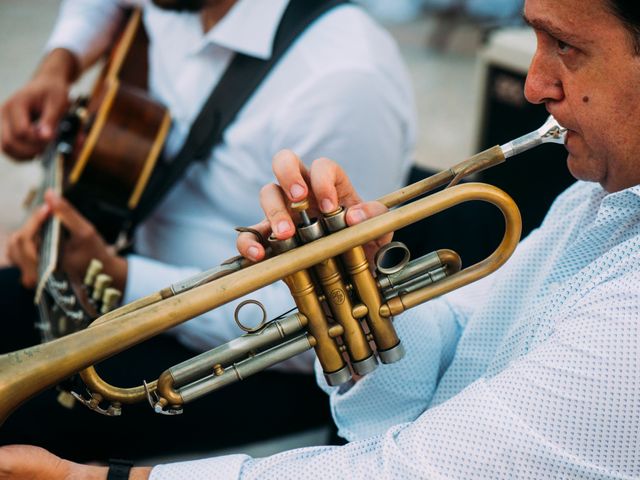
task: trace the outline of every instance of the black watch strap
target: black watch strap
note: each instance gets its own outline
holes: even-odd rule
[[[110,459],[108,463],[109,468],[108,471],[107,480],[128,480],[130,471],[133,466],[133,462],[128,460],[118,459]]]

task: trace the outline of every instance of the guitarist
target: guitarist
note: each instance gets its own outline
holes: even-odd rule
[[[120,256],[102,239],[95,228],[66,200],[48,191],[44,203],[11,238],[7,254],[14,266],[1,272],[1,305],[5,321],[0,345],[2,353],[37,343],[32,296],[37,277],[38,233],[44,220],[55,214],[68,232],[61,260],[66,270],[81,275],[92,257],[100,259],[128,302],[215,265],[235,254],[235,225],[250,225],[263,216],[258,201],[261,186],[272,178],[270,157],[286,147],[299,152],[303,161],[326,155],[339,160],[364,197],[375,198],[400,186],[412,159],[415,129],[412,94],[407,74],[393,40],[355,4],[335,6],[304,30],[251,96],[205,159],[194,162],[135,233],[135,254]],[[214,449],[328,423],[327,403],[312,378],[313,357],[309,354],[294,358],[275,369],[188,405],[183,416],[158,419],[146,405],[126,407],[122,417],[106,418],[78,406],[68,411],[57,404],[53,390],[39,396],[15,412],[0,429],[0,443],[32,443],[74,460],[104,459],[108,456],[133,457],[199,448]],[[172,158],[178,151],[205,100],[237,53],[265,59],[271,56],[273,39],[289,0],[156,0],[144,5],[143,19],[149,38],[149,92],[169,108],[174,123],[165,146],[164,159]],[[68,106],[69,88],[82,72],[108,49],[123,12],[117,1],[93,0],[65,0],[43,60],[32,78],[1,107],[1,138],[3,152],[22,161],[36,156],[53,140],[58,123]],[[171,365],[238,336],[231,305],[199,317],[100,365],[100,371],[114,385],[132,385],[153,377]],[[284,284],[270,286],[252,297],[264,302],[271,319],[294,305]],[[181,437],[178,443],[166,441],[165,433]],[[126,432],[145,432],[144,439]],[[216,431],[204,430],[202,425],[212,425]]]

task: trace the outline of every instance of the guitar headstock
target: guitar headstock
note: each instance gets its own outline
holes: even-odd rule
[[[106,313],[117,306],[122,296],[120,291],[111,287],[111,276],[102,273],[102,263],[96,260],[92,260],[83,279],[70,278],[66,273],[56,270],[49,276],[44,285],[38,304],[40,312],[40,321],[36,327],[41,331],[42,341],[49,341],[83,329],[102,314]]]

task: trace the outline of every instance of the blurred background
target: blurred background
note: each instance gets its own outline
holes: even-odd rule
[[[420,165],[437,169],[457,162],[475,149],[477,133],[477,117],[480,106],[478,54],[497,27],[519,25],[521,21],[521,0],[358,0],[388,28],[397,40],[413,77],[421,128],[416,159]],[[60,0],[1,0],[0,6],[0,103],[2,103],[29,78],[41,57],[43,47],[56,17]],[[15,163],[0,153],[0,265],[5,263],[5,244],[8,233],[21,225],[27,213],[23,207],[24,200],[30,190],[39,184],[40,170],[37,162]],[[86,78],[77,89],[87,91],[92,83]]]
[[[420,128],[413,176],[415,180],[433,171],[446,168],[489,146],[505,142],[539,127],[547,116],[544,107],[528,105],[523,94],[525,75],[536,44],[533,32],[523,25],[521,14],[523,0],[359,0],[396,38],[412,76],[416,97]],[[43,47],[56,17],[59,0],[1,0],[0,9],[0,104],[28,79],[41,57]],[[564,149],[545,146],[521,156],[513,165],[497,168],[479,179],[502,186],[513,196],[523,212],[525,233],[538,225],[552,200],[571,181],[566,170]],[[0,265],[6,262],[4,252],[8,233],[20,226],[27,214],[23,206],[27,193],[40,182],[40,169],[37,162],[15,163],[0,154]],[[498,242],[489,234],[486,222],[499,220],[465,214],[452,229],[450,219],[443,220],[443,227],[437,226],[427,233],[421,232],[420,239],[435,237],[433,230],[445,231],[453,244],[443,243],[445,247],[463,251],[468,245],[457,246],[462,239],[474,239],[474,248],[484,242]],[[309,432],[304,435],[244,448],[245,453],[261,456],[293,447],[323,443],[327,432]],[[460,224],[468,224],[471,216],[481,229],[472,234],[460,233]],[[76,89],[87,92],[92,83],[90,78],[82,80]]]

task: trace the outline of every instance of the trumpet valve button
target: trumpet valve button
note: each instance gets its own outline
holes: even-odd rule
[[[295,212],[299,213],[302,221],[303,225],[308,226],[312,223],[306,211],[309,209],[309,203],[308,199],[305,199],[297,202],[292,202],[290,208]]]
[[[305,199],[300,201],[291,203],[291,209],[296,212],[299,213],[309,209],[309,203],[308,199]]]

